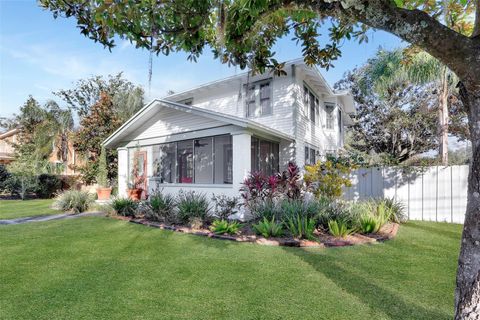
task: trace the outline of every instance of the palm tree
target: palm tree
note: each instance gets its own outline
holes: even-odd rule
[[[375,58],[371,60],[367,67],[363,70],[365,82],[362,89],[366,91],[371,88],[378,94],[383,97],[387,96],[399,85],[423,85],[430,84],[434,86],[438,97],[438,127],[439,155],[443,165],[448,165],[448,127],[449,123],[448,102],[448,98],[452,93],[456,93],[455,85],[458,81],[454,73],[431,56],[424,52],[419,52],[410,56],[405,55],[404,51],[399,49],[392,51],[384,51],[380,49]]]

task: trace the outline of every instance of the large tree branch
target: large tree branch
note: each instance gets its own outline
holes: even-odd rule
[[[362,0],[362,6],[357,5],[353,8],[346,8],[344,9],[362,22],[372,27],[390,32],[396,35],[409,43],[417,45],[438,59],[456,73],[462,80],[473,79],[478,79],[480,70],[480,39],[467,37],[445,26],[422,10],[410,10],[397,7],[393,1],[385,0],[377,0],[371,1]]]
[[[474,29],[471,36],[472,38],[480,36],[480,0],[476,0],[476,9],[474,25]]]

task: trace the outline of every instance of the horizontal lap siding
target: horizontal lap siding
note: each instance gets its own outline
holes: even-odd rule
[[[141,127],[131,134],[129,140],[138,140],[164,136],[173,134],[198,130],[227,125],[225,123],[203,117],[172,109],[163,108],[156,113],[154,117],[145,122]]]

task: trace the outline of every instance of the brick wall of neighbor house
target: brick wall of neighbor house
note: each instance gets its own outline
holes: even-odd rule
[[[13,135],[0,139],[0,164],[6,164],[12,161],[14,157],[14,148],[12,144],[16,142],[16,138],[17,136],[18,135],[14,134]]]

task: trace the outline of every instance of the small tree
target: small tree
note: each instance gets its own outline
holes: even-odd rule
[[[107,164],[106,151],[104,147],[105,146],[102,146],[100,156],[98,169],[97,182],[98,183],[100,187],[106,188],[109,186],[108,179],[108,173]]]
[[[304,178],[305,181],[317,198],[324,197],[331,199],[335,199],[340,198],[343,194],[343,188],[351,186],[351,182],[349,176],[353,169],[358,167],[354,164],[346,159],[331,157],[333,156],[328,156],[325,162],[319,161],[314,165],[307,165],[305,168],[306,172]]]

